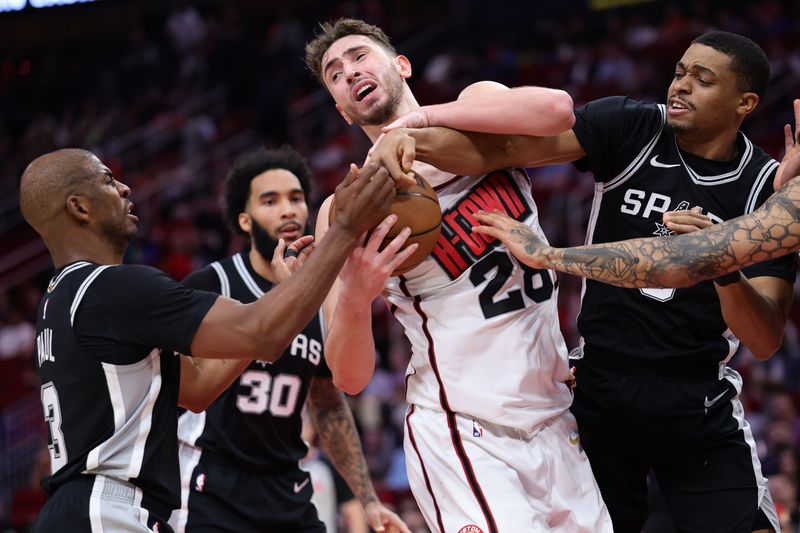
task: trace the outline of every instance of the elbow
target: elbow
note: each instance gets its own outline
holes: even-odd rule
[[[541,120],[532,121],[532,125],[537,124],[536,131],[529,133],[535,136],[550,136],[557,135],[569,130],[575,125],[576,119],[574,112],[574,103],[570,95],[566,92],[562,90],[552,90],[548,104],[545,108],[546,116]]]
[[[554,133],[560,133],[569,130],[574,126],[576,119],[574,112],[574,104],[570,95],[564,91],[558,91],[558,96],[554,100],[551,111],[553,116],[559,126],[559,130]]]
[[[751,349],[750,350],[754,358],[760,361],[763,361],[768,359],[781,348],[783,340],[783,331],[781,331],[779,335],[775,336],[758,346]]]
[[[192,399],[185,400],[179,403],[179,406],[188,410],[194,413],[200,413],[206,410],[211,404],[215,398],[190,398]]]
[[[333,378],[333,382],[336,388],[349,395],[353,396],[362,392],[366,386],[368,382],[362,379],[343,378],[334,373]]]

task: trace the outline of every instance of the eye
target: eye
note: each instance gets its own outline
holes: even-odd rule
[[[698,78],[698,83],[702,86],[706,87],[711,85],[711,82],[708,81],[703,79]]]
[[[331,80],[334,82],[340,77],[341,73],[342,72],[337,71],[331,76]]]
[[[676,80],[677,79],[681,79],[685,74],[686,73],[676,71],[674,76]]]
[[[356,61],[358,61],[362,59],[362,58],[366,56],[366,53],[364,52],[359,52],[356,57]]]

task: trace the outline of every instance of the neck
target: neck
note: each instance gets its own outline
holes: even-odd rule
[[[255,248],[255,243],[251,241],[251,246],[248,255],[251,264],[256,273],[267,280],[274,283],[272,272],[271,262],[265,259]]]
[[[124,252],[115,250],[107,241],[92,233],[84,234],[66,234],[56,243],[46,242],[54,264],[57,269],[76,261],[88,261],[103,265],[114,265],[122,263]]]
[[[676,139],[681,150],[696,156],[711,160],[720,161],[729,161],[734,159],[738,155],[737,144],[737,138],[738,128],[726,131],[707,137],[702,134],[690,132],[676,133]]]

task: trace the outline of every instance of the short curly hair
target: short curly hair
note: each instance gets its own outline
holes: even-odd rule
[[[398,55],[385,32],[380,28],[358,19],[346,18],[340,18],[333,23],[323,22],[319,23],[320,28],[313,39],[305,45],[305,61],[308,68],[324,86],[324,81],[322,73],[322,57],[334,42],[349,35],[362,35],[371,39],[380,45],[393,56]]]
[[[239,225],[239,214],[245,211],[245,207],[250,194],[251,183],[254,178],[271,169],[284,169],[293,173],[298,179],[306,198],[310,195],[312,173],[304,157],[289,145],[285,145],[277,149],[270,149],[262,148],[242,154],[237,158],[229,170],[224,181],[224,215],[229,228],[235,233],[246,235]]]

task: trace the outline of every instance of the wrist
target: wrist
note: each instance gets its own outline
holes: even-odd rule
[[[731,284],[736,283],[741,281],[741,276],[740,271],[737,270],[724,275],[718,277],[714,279],[714,283],[719,286],[726,286]]]

